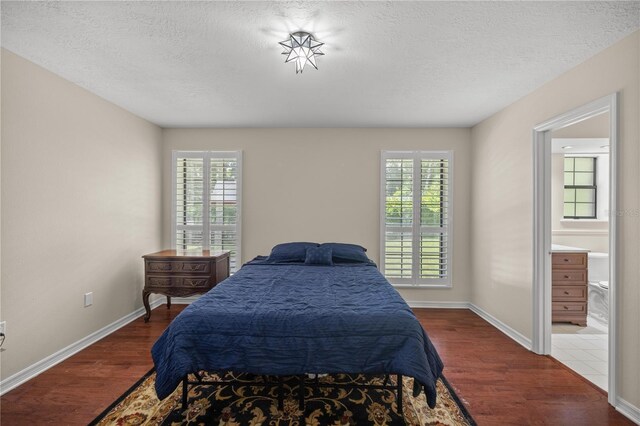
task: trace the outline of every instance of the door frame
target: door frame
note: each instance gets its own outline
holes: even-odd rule
[[[533,128],[534,189],[533,194],[533,328],[532,350],[539,354],[548,355],[551,351],[551,178],[551,132],[561,129],[607,112],[610,118],[609,131],[610,146],[609,159],[610,163],[609,224],[609,309],[608,360],[608,402],[615,406],[617,391],[617,370],[616,366],[617,340],[617,263],[616,259],[617,213],[617,154],[618,132],[618,93],[613,93],[542,122]]]

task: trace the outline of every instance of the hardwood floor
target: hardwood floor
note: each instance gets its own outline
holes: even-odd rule
[[[415,309],[416,314],[437,348],[445,364],[444,374],[479,425],[634,425],[607,404],[606,394],[550,357],[538,356],[526,350],[480,318],[469,310],[437,309]],[[154,311],[148,324],[140,318],[100,341],[3,396],[0,400],[0,423],[5,426],[14,425],[54,424],[59,425],[85,425],[125,391],[152,367],[149,351],[154,342],[171,320],[183,309],[185,305],[173,305],[169,311],[163,304]]]
[[[444,374],[479,425],[631,425],[635,424],[607,404],[607,394],[551,357],[535,355],[468,310],[434,309],[414,309],[415,313],[435,345],[445,364]]]
[[[154,309],[148,324],[141,317],[26,383],[2,396],[0,400],[0,422],[1,426],[14,425],[37,425],[44,424],[67,425],[86,425],[128,389],[141,377],[153,367],[150,352],[151,347],[170,322],[187,305],[174,305],[168,311],[165,304]]]

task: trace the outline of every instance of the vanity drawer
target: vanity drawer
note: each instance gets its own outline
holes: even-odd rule
[[[586,314],[586,303],[582,302],[552,302],[552,313],[561,313],[563,312],[575,314]]]
[[[588,256],[586,252],[578,251],[573,252],[552,252],[552,322],[568,322],[582,326],[586,326],[586,319],[588,299]]]
[[[552,271],[552,280],[554,283],[559,282],[574,282],[584,284],[587,282],[587,269],[577,270],[568,270],[556,270]]]
[[[147,260],[146,263],[147,272],[152,273],[174,272],[197,273],[209,273],[211,269],[210,262],[208,261],[161,261]]]
[[[587,267],[587,253],[552,253],[552,268],[565,268],[578,269]]]
[[[554,285],[552,288],[552,300],[560,302],[563,301],[587,301],[587,290],[586,286],[578,286],[574,285],[564,286],[560,286]]]

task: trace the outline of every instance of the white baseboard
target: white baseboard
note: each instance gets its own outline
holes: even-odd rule
[[[145,309],[142,307],[99,330],[91,334],[47,357],[24,369],[0,382],[0,396],[65,360],[78,352],[110,334],[145,314]],[[165,302],[165,298],[159,298],[150,302],[151,310]]]
[[[445,301],[441,302],[437,301],[407,301],[407,304],[412,308],[433,308],[456,309],[469,309],[478,315],[493,326],[518,343],[527,349],[532,351],[532,345],[531,340],[482,309],[470,302],[453,302]]]
[[[615,405],[616,410],[640,426],[640,408],[633,405],[622,398],[618,397],[616,400],[616,407]]]
[[[552,230],[552,236],[602,236],[606,237],[609,233],[609,229],[595,230],[597,229],[589,230],[583,230],[565,229],[563,230]],[[601,223],[606,224],[607,222],[602,221]]]
[[[470,302],[440,301],[407,301],[407,304],[412,308],[431,308],[454,309],[470,309]]]
[[[406,301],[411,308],[435,308],[458,309],[469,309],[478,315],[483,319],[528,350],[532,351],[532,344],[531,340],[493,316],[481,308],[474,304],[469,302],[444,302]],[[616,410],[640,426],[640,409],[622,398],[618,397],[615,406]]]
[[[532,351],[532,344],[531,340],[520,333],[503,322],[499,320],[487,312],[470,302],[435,301],[407,301],[407,304],[412,308],[432,308],[455,309],[469,309],[476,314],[509,337],[527,349]]]
[[[493,316],[484,310],[472,303],[469,303],[469,308],[475,313],[488,322],[496,328],[515,341],[520,344],[528,350],[532,351],[532,344],[531,340],[506,324]]]

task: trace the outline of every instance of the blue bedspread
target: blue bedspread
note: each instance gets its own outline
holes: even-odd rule
[[[291,375],[309,373],[392,373],[413,377],[425,390],[428,404],[433,408],[436,400],[436,380],[440,376],[443,365],[435,349],[411,310],[398,293],[372,264],[343,264],[332,266],[306,266],[302,264],[267,264],[263,258],[256,258],[181,312],[153,346],[152,354],[157,372],[156,391],[159,398],[163,399],[173,392],[185,374],[202,370],[244,372],[268,375]]]

